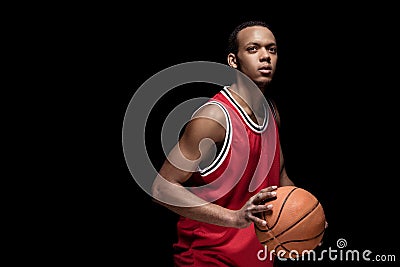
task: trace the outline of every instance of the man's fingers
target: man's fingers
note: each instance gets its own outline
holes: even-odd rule
[[[276,191],[267,191],[265,192],[261,192],[257,194],[255,198],[254,198],[252,203],[258,205],[256,204],[260,204],[271,198],[277,197],[276,196]]]
[[[258,224],[265,226],[266,224],[266,222],[260,218],[260,213],[270,210],[273,207],[272,204],[268,204],[270,205],[257,205],[250,208],[246,210],[246,216],[247,220],[251,221]]]
[[[271,186],[264,188],[260,190],[260,193],[270,192],[276,190],[277,188],[277,186]]]
[[[260,218],[256,217],[255,216],[252,220],[255,224],[265,227],[267,224],[268,223],[264,220]]]

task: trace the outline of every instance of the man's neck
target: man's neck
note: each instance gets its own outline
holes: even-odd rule
[[[254,122],[259,122],[264,120],[265,114],[265,99],[262,92],[261,92],[256,88],[252,88],[240,87],[235,83],[228,88],[232,95],[232,96],[245,112],[252,118]]]

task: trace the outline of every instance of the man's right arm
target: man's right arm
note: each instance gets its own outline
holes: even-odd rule
[[[223,111],[215,105],[206,105],[196,113],[192,120],[186,125],[184,132],[179,141],[169,154],[161,168],[154,182],[152,190],[154,201],[164,206],[180,215],[196,220],[215,224],[223,226],[235,226],[235,217],[234,212],[222,207],[205,201],[189,191],[183,185],[197,169],[200,163],[207,155],[213,145],[222,142],[225,137],[225,130],[226,126],[225,117]]]
[[[227,227],[242,228],[248,227],[253,222],[264,226],[267,223],[257,215],[272,208],[272,205],[263,205],[263,200],[275,196],[273,192],[277,187],[271,187],[265,188],[248,199],[241,209],[237,210],[231,210],[213,203],[207,202],[186,189],[183,185],[191,176],[196,170],[203,158],[207,157],[210,150],[214,143],[218,143],[224,141],[226,128],[225,116],[221,109],[214,105],[207,105],[207,107],[199,111],[194,118],[187,125],[183,134],[178,143],[173,149],[162,166],[153,184],[152,191],[154,201],[166,207],[172,211],[182,216],[199,221]]]

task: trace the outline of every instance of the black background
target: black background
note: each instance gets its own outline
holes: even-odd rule
[[[77,15],[69,43],[79,48],[79,62],[75,63],[76,75],[87,78],[78,84],[83,88],[77,96],[78,103],[86,112],[79,115],[79,138],[83,143],[75,153],[80,169],[78,173],[81,186],[76,186],[83,199],[77,209],[71,209],[74,228],[66,238],[73,239],[74,245],[67,250],[70,259],[81,258],[71,261],[83,263],[107,263],[111,266],[172,266],[172,243],[175,239],[175,215],[151,202],[147,194],[140,189],[130,174],[123,154],[122,131],[126,109],[136,90],[151,76],[168,67],[190,61],[226,62],[225,50],[228,34],[239,23],[248,19],[260,19],[269,23],[277,39],[279,48],[278,68],[271,92],[279,107],[282,122],[281,137],[288,173],[296,185],[314,193],[323,204],[329,225],[321,249],[336,248],[336,241],[341,237],[348,241],[347,249],[370,250],[375,254],[395,254],[398,262],[399,247],[396,243],[397,229],[397,155],[397,100],[395,96],[398,86],[394,81],[398,74],[394,40],[397,32],[393,7],[361,5],[352,7],[343,4],[319,5],[298,5],[275,7],[267,3],[242,3],[245,7],[231,3],[221,10],[216,10],[214,6],[197,2],[177,6],[156,4],[142,7],[114,6],[98,6],[86,7]],[[152,132],[146,136],[150,156],[156,167],[161,165],[164,156],[160,148],[159,132],[163,119],[174,106],[184,99],[201,95],[210,96],[210,92],[190,91],[184,88],[163,99],[149,121]],[[325,265],[357,265],[349,262],[323,260]],[[282,266],[319,265],[311,262],[278,263]],[[394,265],[387,262],[381,265]]]

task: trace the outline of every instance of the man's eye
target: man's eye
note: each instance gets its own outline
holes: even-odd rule
[[[269,49],[270,53],[274,53],[273,54],[277,53],[277,48],[276,47],[272,47]]]
[[[253,46],[252,47],[248,47],[248,49],[246,49],[250,52],[253,52],[257,50],[257,47]]]

